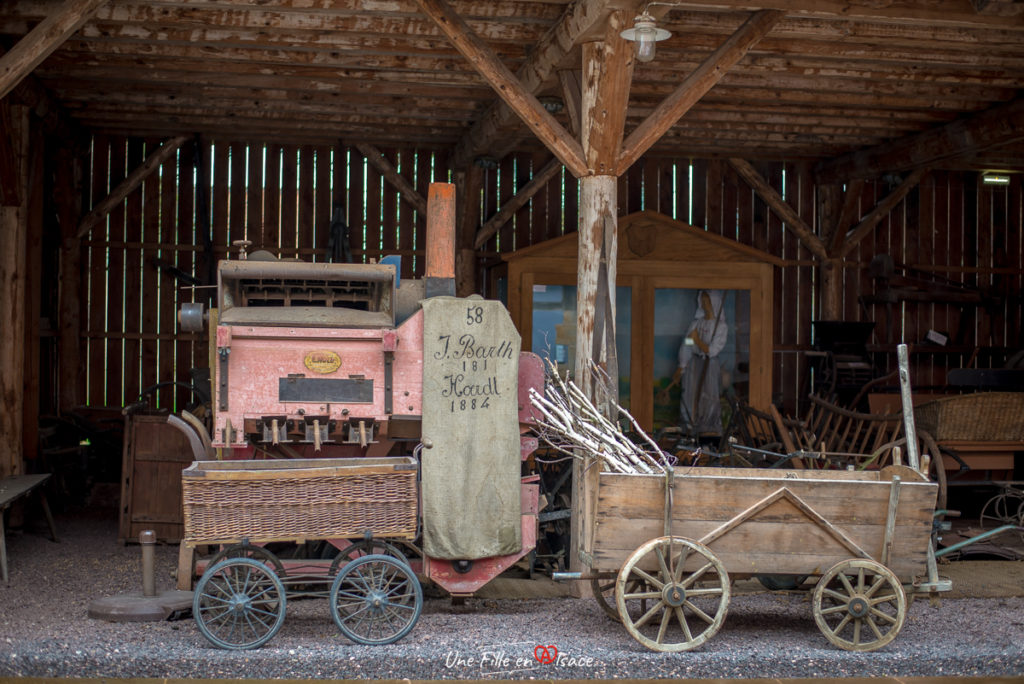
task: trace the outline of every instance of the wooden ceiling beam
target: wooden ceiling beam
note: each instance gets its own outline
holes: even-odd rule
[[[442,96],[447,91],[453,100],[477,99],[491,95],[492,91],[483,83],[467,88],[466,84],[452,83],[447,84],[415,83],[415,74],[407,74],[404,81],[374,80],[372,75],[360,74],[358,78],[342,74],[334,77],[313,75],[307,76],[300,72],[290,76],[286,74],[262,75],[237,71],[230,68],[219,70],[213,64],[210,69],[176,70],[169,64],[166,69],[141,67],[132,72],[128,64],[122,65],[114,63],[96,67],[85,65],[54,68],[47,63],[36,70],[39,77],[55,84],[70,81],[99,79],[116,87],[131,90],[136,83],[151,88],[197,84],[214,87],[234,88],[303,90],[324,96],[335,94],[406,96]]]
[[[737,172],[755,191],[764,201],[773,210],[782,218],[786,225],[814,255],[823,260],[827,260],[828,256],[826,248],[814,231],[782,197],[756,170],[748,161],[738,158],[730,158],[729,163]]]
[[[578,0],[568,5],[562,17],[531,50],[524,65],[518,69],[517,76],[524,89],[531,93],[539,92],[562,64],[569,57],[581,38],[602,24],[610,11],[611,0]],[[505,135],[504,129],[514,121],[515,116],[510,108],[500,101],[489,106],[480,119],[458,144],[453,154],[453,166],[459,168],[478,156],[487,152]]]
[[[80,239],[84,237],[109,214],[112,209],[120,203],[163,163],[168,159],[187,141],[191,139],[191,135],[178,135],[168,140],[155,150],[114,189],[84,217],[78,227],[76,237]]]
[[[423,18],[411,1],[379,0],[332,0],[320,3],[259,0],[258,6],[251,0],[163,0],[155,3],[147,0],[120,0],[101,9],[96,16],[101,19],[130,22],[153,23],[168,21],[233,25],[264,25],[268,22],[292,28],[307,28],[326,27],[325,23],[346,17],[367,19],[393,17],[419,21]],[[561,15],[561,8],[550,3],[526,1],[452,0],[453,9],[463,16],[473,17],[478,20],[513,20],[518,22],[550,24]],[[50,5],[46,0],[7,0],[10,8],[0,13],[38,20],[45,16]]]
[[[270,48],[302,48],[312,50],[342,50],[361,49],[368,52],[430,55],[438,53],[437,36],[406,35],[400,32],[380,33],[309,31],[276,31],[257,28],[181,27],[166,27],[130,24],[101,23],[93,21],[81,28],[81,36],[87,39],[126,40],[144,42],[169,42],[184,45],[190,44],[215,48],[224,43],[241,47]],[[522,43],[535,39],[536,31],[512,33],[521,36],[518,42],[509,34],[493,41],[493,50],[502,56],[522,56]]]
[[[65,0],[60,6],[51,10],[43,20],[19,40],[17,44],[0,58],[0,99],[5,97],[28,75],[69,37],[88,21],[105,0]]]
[[[958,0],[936,0],[924,3],[913,0],[895,0],[891,2],[875,2],[871,0],[700,0],[701,9],[740,11],[779,10],[795,16],[804,16],[812,18],[852,20],[877,20],[881,23],[908,22],[956,27],[987,28],[1002,28],[1008,24],[1004,17],[991,17],[977,14],[969,4]],[[1011,23],[1016,26],[1024,25],[1024,17],[1016,16]]]
[[[783,12],[755,12],[738,28],[734,34],[713,53],[642,123],[626,139],[616,168],[624,170],[629,168],[647,149],[671,127],[720,80],[722,76],[746,54],[748,50],[769,32],[774,25],[784,16]]]
[[[563,164],[555,157],[534,173],[529,182],[516,192],[512,198],[503,202],[499,211],[484,224],[476,234],[474,241],[474,248],[479,249],[524,206],[528,203],[539,190],[546,186],[549,181],[562,170]]]
[[[579,74],[575,70],[569,69],[558,70],[558,77],[566,116],[568,120],[568,130],[575,138],[579,138],[581,131],[581,119],[582,113],[581,95],[582,91]]]
[[[819,183],[834,182],[857,178],[873,178],[884,173],[905,171],[938,164],[948,159],[973,155],[993,146],[1024,140],[1024,97],[965,119],[956,121],[936,129],[879,146],[854,152],[818,165],[816,172]]]
[[[588,173],[582,148],[544,108],[533,94],[519,82],[516,77],[458,15],[454,13],[444,0],[416,0],[417,4],[438,26],[457,50],[466,57],[492,86],[501,99],[519,116],[552,153],[578,178]]]
[[[929,171],[925,168],[918,168],[912,172],[885,198],[846,235],[840,247],[834,254],[838,258],[843,258],[851,251],[865,238],[872,233],[877,226],[906,196],[912,189],[918,186],[921,180]]]
[[[250,74],[265,72],[269,66],[277,76],[305,74],[311,77],[334,78],[373,78],[379,81],[387,81],[416,79],[419,83],[486,87],[481,78],[460,55],[436,51],[432,54],[375,54],[369,50],[307,50],[284,45],[268,49],[256,47],[210,46],[79,39],[75,37],[68,41],[63,49],[52,56],[43,66],[89,65],[97,66],[129,59],[138,69],[172,69],[208,71],[222,68]]]
[[[376,146],[367,143],[359,142],[353,145],[368,161],[399,193],[400,197],[418,212],[418,218],[422,221],[426,221],[427,211],[427,201],[418,193],[413,185],[399,173],[397,169],[383,154]]]
[[[244,144],[304,145],[328,149],[336,145],[338,140],[322,128],[304,129],[258,126],[242,126],[225,124],[223,120],[192,128],[201,134],[204,140]],[[377,129],[371,131],[355,132],[361,138],[379,146],[400,146],[425,151],[445,151],[458,139],[457,135],[416,138],[402,132],[397,134],[389,132],[382,133]],[[131,123],[131,136],[146,139],[159,139],[175,135],[181,128],[168,124],[154,124],[151,120]],[[108,118],[93,118],[84,121],[92,133],[118,137],[127,135],[123,119],[112,120]]]
[[[237,126],[248,126],[256,123],[286,127],[299,127],[315,130],[320,130],[336,139],[341,126],[345,132],[350,130],[361,133],[384,127],[426,137],[432,135],[458,135],[466,126],[443,121],[412,119],[400,117],[352,116],[335,117],[309,114],[271,111],[249,112],[240,115],[233,109],[192,111],[189,107],[177,110],[110,105],[92,107],[74,112],[75,116],[83,120],[98,117],[115,117],[119,113],[129,129],[148,118],[158,118],[176,126],[177,130],[193,131],[196,127],[219,121],[230,122]]]

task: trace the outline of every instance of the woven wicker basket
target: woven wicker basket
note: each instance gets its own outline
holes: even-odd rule
[[[1024,441],[1024,393],[1000,392],[982,392],[973,394],[943,398],[915,407],[915,420],[918,427],[927,431],[940,441],[948,440],[979,441]]]
[[[389,458],[323,459],[195,462],[182,473],[184,539],[187,544],[234,543],[246,538],[254,543],[371,536],[412,540],[417,531],[417,471],[415,459],[406,457]]]

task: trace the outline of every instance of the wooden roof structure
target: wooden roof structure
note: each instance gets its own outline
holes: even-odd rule
[[[672,36],[658,45],[654,61],[636,64],[631,52],[604,53],[626,87],[600,89],[600,111],[626,122],[616,176],[643,154],[811,161],[824,183],[924,168],[1024,170],[1024,3],[1013,0],[677,0],[653,2],[630,0],[131,0],[7,0],[0,5],[0,93],[39,108],[65,112],[88,132],[167,138],[198,133],[218,139],[451,149],[454,166],[544,144],[578,177],[597,171],[579,144],[581,78],[602,78],[581,73],[587,45],[616,38],[645,7]]]

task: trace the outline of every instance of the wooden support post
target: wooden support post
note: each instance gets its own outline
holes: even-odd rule
[[[464,170],[456,172],[456,205],[457,209],[456,236],[456,254],[455,271],[457,296],[464,297],[478,292],[477,273],[477,256],[475,238],[480,220],[480,196],[483,179],[483,170],[478,165],[471,163]]]
[[[590,176],[580,179],[580,220],[578,234],[577,318],[575,372],[577,385],[590,397],[595,395],[588,368],[590,361],[601,362],[602,358],[595,358],[593,341],[596,307],[604,304],[597,302],[598,278],[601,261],[602,245],[605,251],[609,286],[614,293],[616,270],[615,266],[617,251],[617,178],[613,176]],[[611,299],[613,310],[605,312],[607,324],[611,325],[614,339],[614,295]]]
[[[59,310],[59,374],[58,407],[61,414],[71,411],[82,401],[80,393],[84,374],[81,359],[80,339],[82,303],[81,240],[75,237],[80,218],[82,167],[82,159],[66,144],[58,151],[55,173],[54,201],[61,231],[62,241],[60,257]]]
[[[23,427],[22,456],[25,461],[38,458],[39,448],[40,384],[40,319],[42,308],[42,295],[44,235],[44,207],[48,199],[43,196],[45,144],[41,129],[33,124],[30,128],[30,140],[27,152],[27,187],[25,193],[25,258],[24,265],[25,277],[23,381],[23,402],[22,421]]]
[[[22,106],[11,106],[10,111],[10,127],[0,133],[7,137],[15,158],[19,205],[0,205],[0,282],[4,284],[0,289],[0,327],[0,477],[23,473],[23,440],[25,315],[27,214],[29,127],[29,110]]]
[[[843,315],[842,310],[843,275],[843,265],[841,259],[827,259],[821,262],[820,270],[821,274],[821,305],[820,320],[841,320]]]

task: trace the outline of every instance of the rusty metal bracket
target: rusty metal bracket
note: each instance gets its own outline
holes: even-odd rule
[[[219,410],[224,411],[228,411],[228,369],[229,363],[230,347],[220,347],[218,350],[218,362],[219,366],[218,373],[218,400]]]

